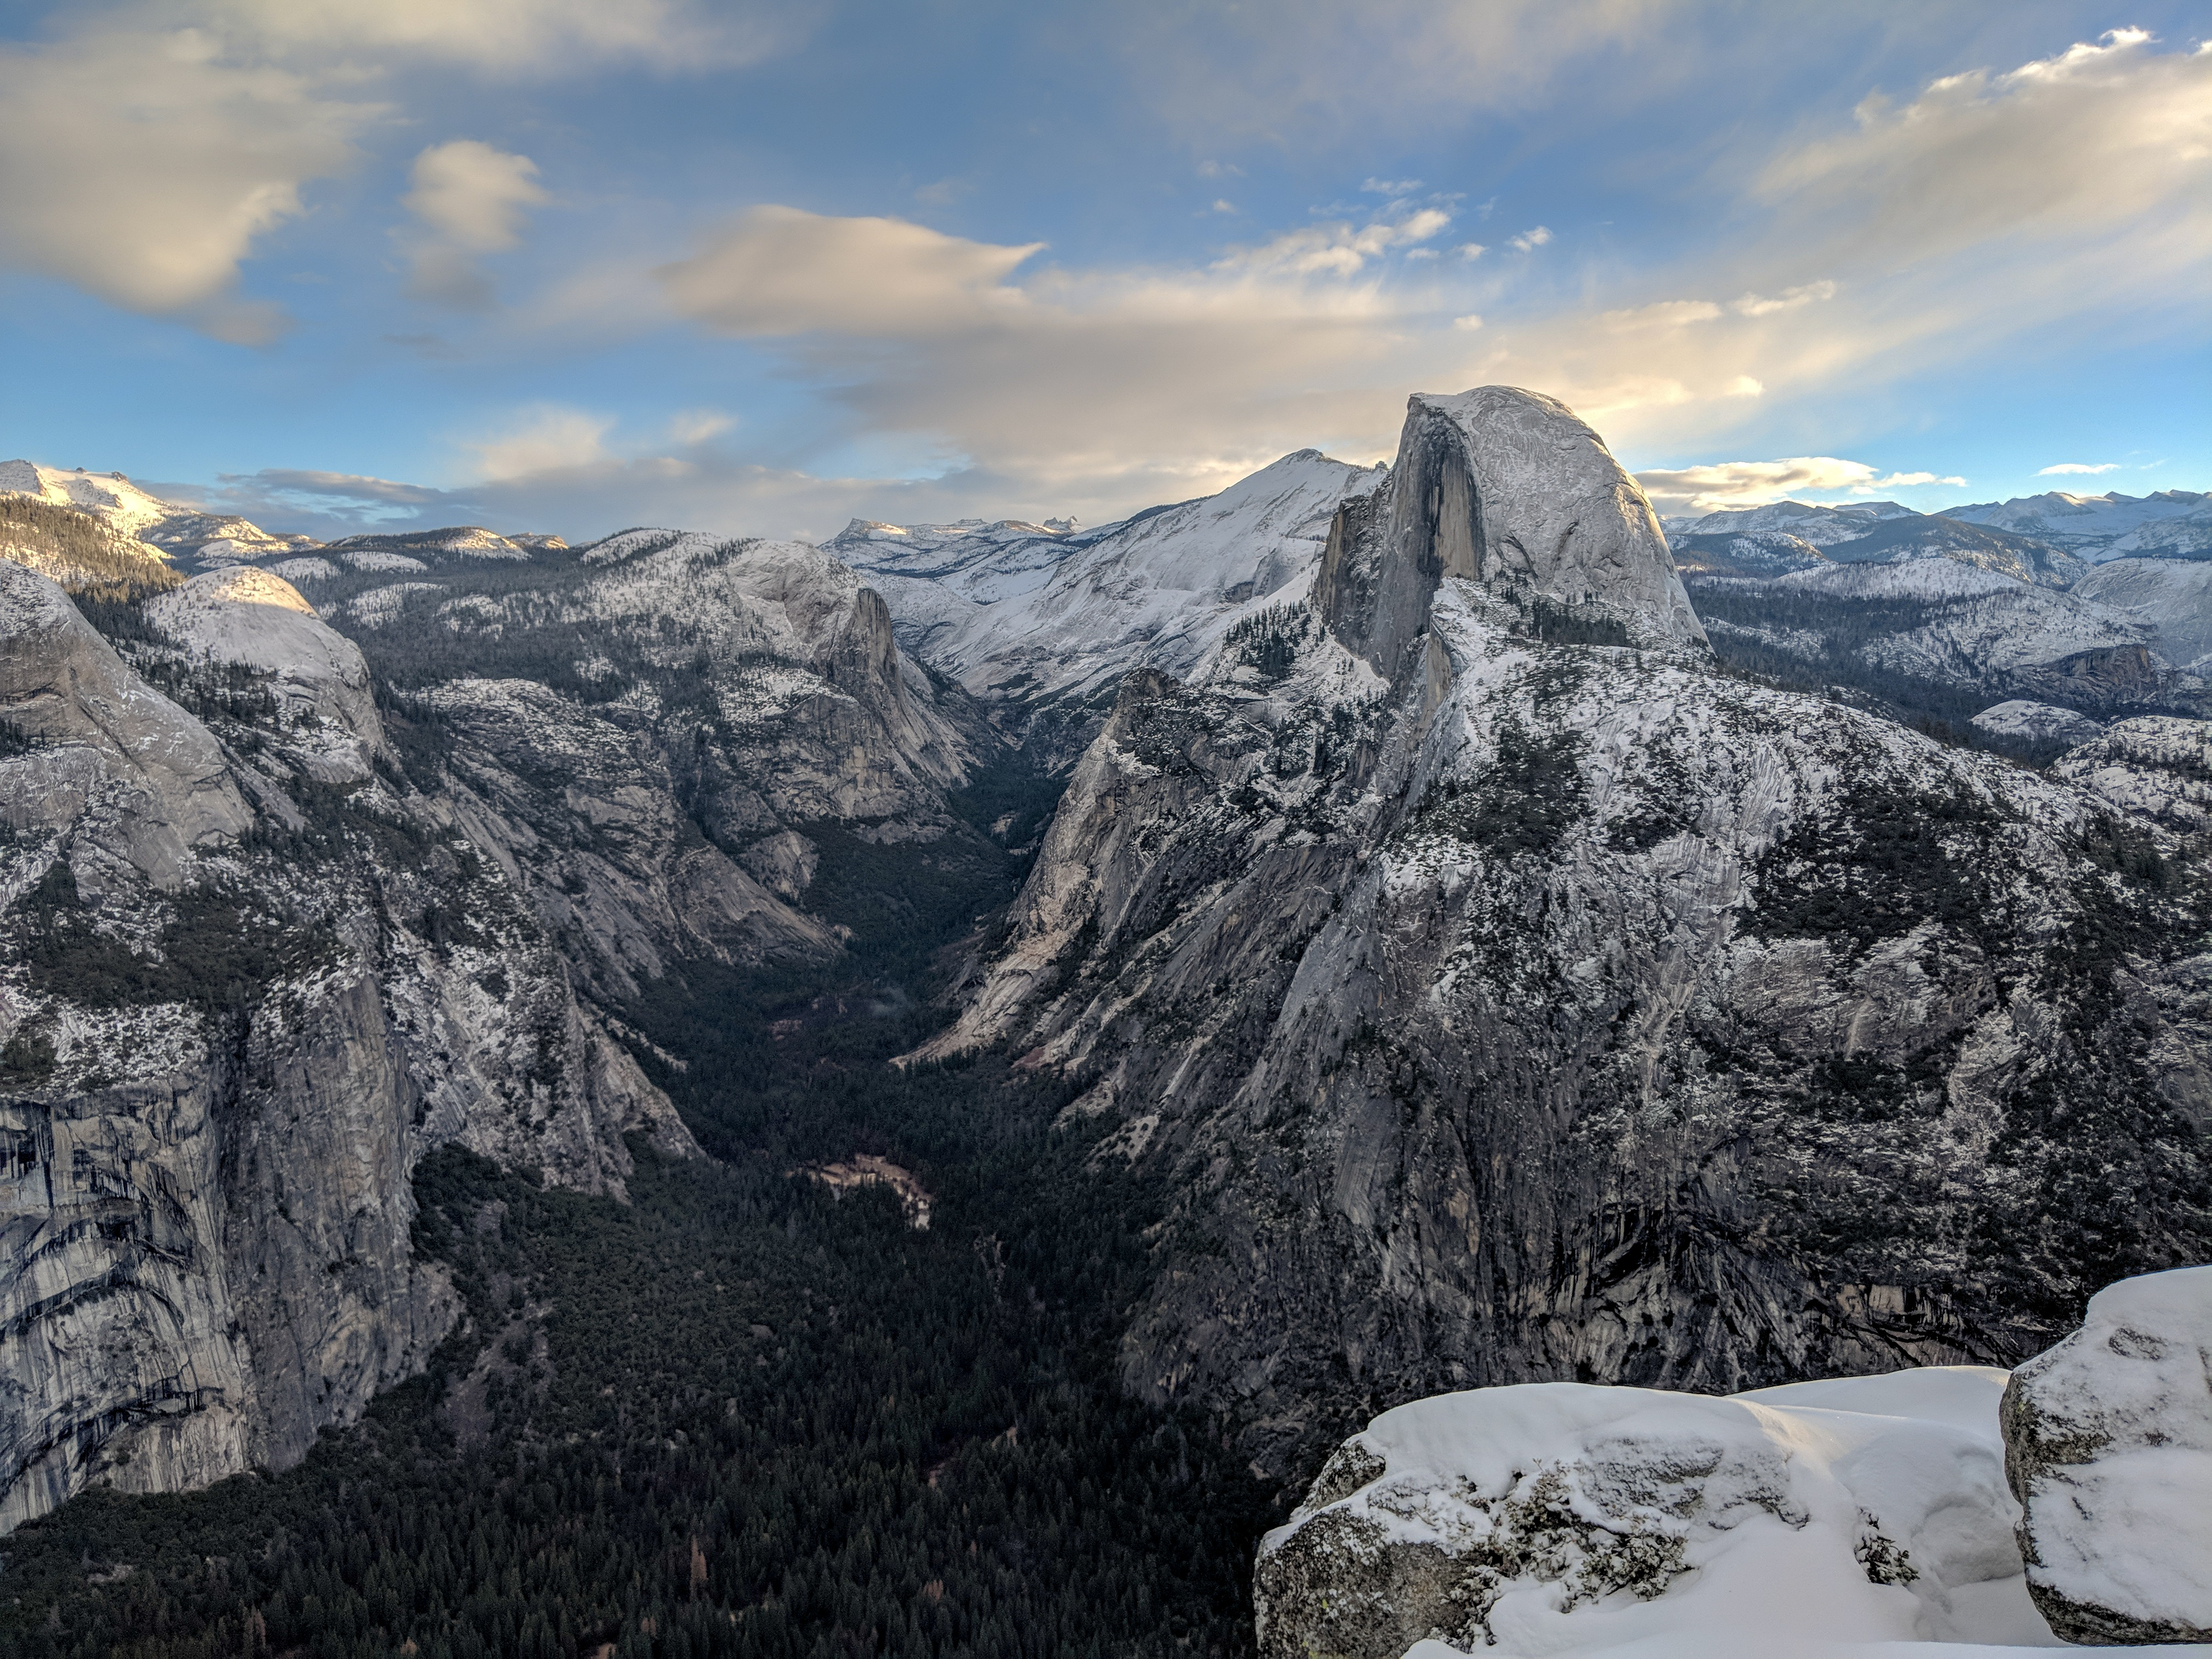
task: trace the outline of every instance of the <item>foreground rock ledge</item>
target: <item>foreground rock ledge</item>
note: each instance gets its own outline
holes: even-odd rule
[[[2092,1298],[2082,1328],[2015,1371],[2001,1408],[2008,1484],[2024,1510],[2019,1534],[2030,1595],[2055,1633],[2070,1642],[2102,1644],[2212,1642],[2212,1267],[2194,1267],[2121,1281]]]
[[[1256,1571],[1255,1613],[1262,1659],[1399,1659],[1400,1655],[1641,1653],[1654,1641],[1711,1643],[1714,1651],[1812,1652],[1873,1644],[2048,1644],[2049,1638],[2027,1597],[2012,1530],[2017,1512],[2003,1486],[1996,1410],[2006,1373],[1985,1367],[1940,1367],[1754,1391],[1726,1398],[1558,1382],[1443,1395],[1385,1413],[1334,1455],[1291,1522],[1263,1540]]]

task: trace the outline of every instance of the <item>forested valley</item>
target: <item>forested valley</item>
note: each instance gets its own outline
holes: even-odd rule
[[[1252,1645],[1248,1577],[1257,1535],[1281,1515],[1203,1419],[1136,1406],[1116,1390],[1114,1340],[1150,1269],[1143,1236],[1161,1194],[1087,1159],[1085,1136],[1053,1127],[1069,1087],[1024,1078],[999,1060],[903,1073],[889,1063],[930,1029],[932,965],[948,943],[1012,896],[1018,861],[933,880],[917,909],[899,849],[826,834],[816,897],[854,933],[840,964],[781,975],[686,968],[623,1012],[665,1056],[646,1060],[714,1160],[662,1161],[639,1144],[628,1203],[543,1188],[454,1148],[428,1158],[416,1174],[417,1249],[450,1265],[468,1314],[428,1374],[380,1396],[357,1425],[325,1434],[302,1466],[173,1497],[87,1493],[0,1543],[0,1650],[35,1659],[214,1659],[214,1656],[633,1656],[1245,1653]],[[930,1225],[916,1230],[884,1188],[835,1195],[805,1170],[864,1152],[910,1169],[933,1197]],[[1050,804],[1042,780],[1012,772],[971,791],[975,817]]]

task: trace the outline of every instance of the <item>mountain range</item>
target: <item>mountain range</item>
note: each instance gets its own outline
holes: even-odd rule
[[[426,1370],[453,1401],[568,1386],[534,1361],[566,1318],[514,1277],[487,1291],[453,1237],[500,1239],[520,1188],[445,1232],[426,1170],[616,1203],[696,1167],[950,1184],[960,1270],[1001,1294],[1004,1241],[942,1118],[825,1116],[805,1131],[703,1110],[704,1091],[784,1078],[800,1103],[944,1085],[964,1103],[1049,1097],[1043,1122],[1096,1192],[1143,1190],[1126,1275],[1099,1307],[1102,1376],[1160,1425],[1201,1421],[1237,1467],[1286,1492],[1367,1415],[1443,1389],[1564,1379],[1728,1392],[1912,1363],[2010,1364],[2051,1342],[2112,1279],[2212,1255],[2212,889],[2207,498],[2050,496],[1924,516],[1891,504],[1769,507],[1663,524],[1595,431],[1553,398],[1494,386],[1412,399],[1395,460],[1367,469],[1301,450],[1220,493],[1109,524],[852,525],[822,545],[640,527],[583,544],[468,526],[316,542],[156,501],[118,476],[0,466],[0,1526],[34,1520],[91,1489],[166,1493],[289,1466]]]

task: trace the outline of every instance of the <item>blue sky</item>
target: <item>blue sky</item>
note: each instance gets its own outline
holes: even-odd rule
[[[106,471],[293,529],[467,520],[583,536],[637,522],[827,535],[849,517],[1110,516],[1214,489],[1292,447],[1371,460],[1392,451],[1406,394],[1504,380],[1559,394],[1586,415],[1668,510],[1772,499],[1894,498],[1923,508],[2027,493],[2212,487],[2212,64],[2201,6],[2056,3],[1682,4],[1668,0],[1277,0],[1263,4],[709,4],[702,0],[80,0],[0,9],[0,319],[11,368],[0,453]]]

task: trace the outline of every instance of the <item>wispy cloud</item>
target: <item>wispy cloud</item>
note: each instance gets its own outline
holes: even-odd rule
[[[457,447],[471,460],[471,470],[482,482],[507,482],[598,465],[611,459],[605,440],[615,423],[611,418],[557,404],[544,404],[526,408],[490,431],[461,440]]]
[[[856,337],[907,338],[971,329],[1029,304],[1027,294],[1006,283],[1013,270],[1043,248],[1044,243],[1006,246],[969,241],[900,220],[875,217],[833,218],[774,205],[758,207],[710,234],[698,252],[657,273],[677,311],[723,332],[760,338],[831,332]]]
[[[2122,463],[2095,464],[2062,463],[2043,467],[2038,470],[2037,476],[2043,477],[2072,475],[2098,475],[2121,469]]]
[[[1553,233],[1546,226],[1539,225],[1510,238],[1510,245],[1517,251],[1527,253],[1553,240]]]
[[[412,190],[403,202],[420,223],[411,239],[411,291],[418,296],[466,307],[489,304],[492,286],[477,264],[482,255],[514,249],[521,240],[524,210],[550,199],[536,181],[539,169],[527,156],[503,152],[476,140],[458,140],[426,149],[417,155],[411,169]]]
[[[1934,485],[1962,486],[1966,479],[1923,471],[1882,473],[1866,464],[1829,457],[1796,457],[1776,460],[1723,462],[1675,470],[1651,470],[1634,475],[1656,507],[1662,512],[1701,512],[1759,506],[1785,500],[1838,494],[1863,498],[1889,491]]]
[[[1217,263],[1216,270],[1251,272],[1284,271],[1298,275],[1325,273],[1348,277],[1394,249],[1407,249],[1432,239],[1450,224],[1450,214],[1438,208],[1424,208],[1398,220],[1378,220],[1361,227],[1342,222],[1310,226],[1284,234],[1257,247],[1238,250]]]

